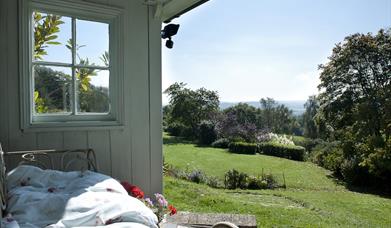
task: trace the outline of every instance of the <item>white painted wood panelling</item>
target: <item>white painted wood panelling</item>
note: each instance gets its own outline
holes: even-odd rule
[[[4,151],[31,149],[77,149],[90,147],[94,149],[97,155],[98,166],[101,172],[112,176],[120,180],[127,180],[140,186],[148,194],[162,191],[161,101],[161,66],[160,33],[161,25],[160,21],[154,19],[152,10],[140,0],[88,0],[88,1],[120,7],[125,9],[124,38],[125,61],[124,68],[124,104],[125,106],[124,129],[79,129],[75,128],[68,131],[22,132],[20,126],[20,93],[18,69],[18,9],[16,0],[0,0],[0,127],[0,141],[4,146]],[[7,165],[10,169],[17,161],[7,160]]]
[[[161,72],[161,40],[160,38],[161,22],[154,17],[154,12],[151,8],[149,11],[149,58],[150,70],[149,74],[150,86],[149,90],[150,96],[150,110],[149,114],[150,124],[150,149],[151,175],[150,182],[152,192],[162,192],[162,183],[161,185],[163,160],[162,151],[162,113],[162,95],[160,91],[162,91]]]
[[[110,144],[110,132],[106,130],[107,131],[88,131],[87,134],[88,148],[94,148],[96,156],[97,156],[97,165],[100,172],[104,174],[111,175],[111,153],[108,153],[111,151]]]

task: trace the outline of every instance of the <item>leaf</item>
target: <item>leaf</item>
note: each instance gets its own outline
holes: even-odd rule
[[[59,45],[62,43],[60,42],[54,41],[51,41],[47,42],[47,44],[55,45]]]
[[[46,38],[48,40],[53,40],[58,38],[58,36],[57,35],[53,35]]]
[[[88,90],[88,89],[87,85],[86,85],[82,83],[81,86],[85,92],[86,91]]]
[[[39,92],[38,91],[34,91],[34,101],[36,101],[39,97]]]

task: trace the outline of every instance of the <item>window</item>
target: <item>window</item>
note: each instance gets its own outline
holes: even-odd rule
[[[121,52],[122,40],[120,28],[122,21],[121,10],[105,6],[83,2],[74,2],[33,0],[27,1],[21,0],[21,35],[20,39],[21,53],[22,125],[23,129],[55,127],[69,127],[114,126],[122,126],[122,85],[123,75],[122,68],[123,56]]]

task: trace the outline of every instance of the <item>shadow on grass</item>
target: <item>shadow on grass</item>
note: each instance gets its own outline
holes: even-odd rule
[[[163,144],[166,145],[184,144],[191,144],[195,142],[192,141],[181,137],[171,136],[163,136]]]
[[[370,186],[359,186],[350,184],[345,182],[342,178],[342,176],[333,174],[329,174],[328,173],[327,178],[331,179],[335,184],[343,186],[350,191],[365,194],[369,194],[376,195],[383,198],[391,199],[391,189],[385,189],[380,187]]]

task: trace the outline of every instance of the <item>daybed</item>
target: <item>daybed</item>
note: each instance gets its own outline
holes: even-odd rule
[[[126,191],[118,181],[106,175],[98,174],[93,150],[58,151],[54,150],[11,152],[4,154],[0,145],[0,198],[2,213],[1,228],[27,227],[31,228],[44,227],[56,228],[75,227],[133,227],[138,228],[157,227],[157,218],[154,213],[139,200],[128,195]],[[6,172],[4,156],[22,156],[22,162],[13,170]],[[53,169],[53,154],[61,155],[60,171]],[[81,161],[85,163],[85,169],[80,171],[64,171]],[[45,158],[47,162],[40,161],[37,157]],[[50,169],[45,169],[48,163]]]

